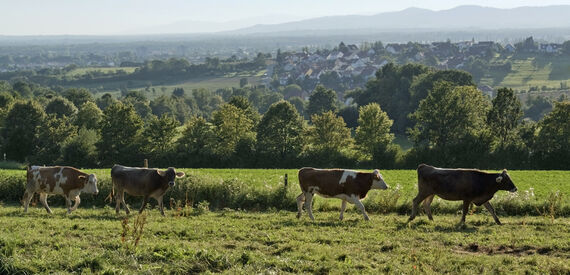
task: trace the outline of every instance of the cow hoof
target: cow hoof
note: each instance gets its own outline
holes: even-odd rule
[[[368,217],[364,217],[364,218],[365,221],[369,221],[371,219]]]
[[[296,217],[298,220],[301,216],[301,213],[297,213]]]

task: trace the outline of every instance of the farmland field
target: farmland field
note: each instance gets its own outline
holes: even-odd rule
[[[451,272],[456,273],[553,273],[566,274],[570,272],[570,206],[568,202],[570,171],[509,171],[519,190],[518,195],[499,191],[492,201],[504,226],[495,225],[491,216],[482,208],[473,207],[465,225],[459,225],[461,203],[434,200],[434,222],[421,215],[410,223],[406,223],[410,202],[416,191],[416,176],[414,170],[391,170],[381,171],[391,189],[383,191],[373,190],[364,202],[372,220],[366,223],[355,209],[350,206],[343,222],[338,221],[339,200],[317,198],[314,211],[316,222],[311,222],[305,214],[296,220],[294,198],[299,192],[295,169],[180,169],[188,174],[166,195],[166,218],[159,215],[154,200],[144,215],[116,216],[112,204],[103,200],[110,190],[109,169],[87,170],[98,175],[101,195],[97,196],[83,194],[80,208],[71,215],[66,215],[60,198],[52,197],[48,200],[55,214],[49,215],[38,203],[26,214],[18,203],[23,187],[25,171],[0,170],[0,273],[120,273],[133,274],[217,272],[242,273],[406,273],[417,271],[431,273]],[[137,217],[144,227],[140,235],[135,233]],[[135,209],[141,204],[138,198],[126,201]],[[289,184],[284,190],[283,177],[287,172]]]

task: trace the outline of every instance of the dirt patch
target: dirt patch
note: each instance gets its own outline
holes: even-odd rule
[[[568,251],[562,250],[558,250],[554,248],[550,247],[536,247],[527,245],[518,247],[513,245],[505,246],[507,245],[491,246],[482,246],[476,243],[471,243],[466,245],[460,244],[452,250],[458,253],[477,254],[498,255],[502,254],[506,255],[521,256],[535,255],[535,254],[552,256],[561,257],[568,257]]]

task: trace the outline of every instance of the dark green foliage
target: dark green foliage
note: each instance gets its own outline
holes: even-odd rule
[[[302,136],[303,130],[303,122],[293,105],[286,101],[281,101],[272,105],[264,115],[257,128],[257,141],[258,151],[262,158],[267,160],[267,164],[277,167],[282,167],[296,158],[303,148],[303,140]]]
[[[418,162],[431,163],[447,166],[458,166],[461,159],[461,164],[481,163],[484,152],[488,152],[490,144],[489,135],[485,130],[485,118],[487,114],[489,103],[477,89],[471,86],[464,86],[454,87],[450,82],[438,82],[428,95],[426,99],[422,100],[417,111],[411,114],[411,118],[416,121],[416,126],[408,131],[419,152],[425,150],[433,152],[431,158]]]
[[[499,89],[496,97],[492,101],[492,107],[487,116],[487,123],[493,133],[497,136],[500,143],[505,144],[511,139],[522,115],[521,104],[512,89],[506,88]]]
[[[4,153],[6,153],[7,159],[22,162],[35,153],[34,148],[46,115],[42,107],[35,101],[21,101],[13,104],[4,121],[2,132]]]
[[[212,160],[213,156],[213,146],[216,139],[214,128],[212,124],[202,117],[194,117],[187,122],[181,137],[177,141],[176,149],[178,161],[177,162],[185,167],[210,167],[215,164]]]
[[[69,100],[78,108],[87,102],[93,102],[95,101],[92,95],[88,90],[81,88],[80,89],[74,88],[70,88],[72,89],[68,89],[62,94],[65,98]]]
[[[99,152],[99,158],[103,165],[111,165],[118,163],[129,165],[135,165],[140,163],[140,158],[137,159],[139,146],[135,143],[139,140],[139,136],[142,131],[143,123],[142,119],[137,115],[132,105],[128,105],[118,102],[109,106],[104,112],[100,127],[101,131],[101,139],[97,145]]]
[[[306,107],[305,106],[307,105],[306,101],[301,98],[296,96],[297,97],[292,97],[287,100],[296,108],[296,109],[299,114],[304,117],[306,114],[305,109],[306,111]]]
[[[399,133],[404,133],[409,124],[407,115],[413,111],[410,103],[412,98],[410,92],[410,88],[415,78],[420,75],[433,70],[426,66],[417,64],[408,64],[401,66],[389,63],[376,72],[376,78],[368,82],[365,90],[356,90],[346,95],[354,98],[355,102],[361,107],[374,102],[380,104],[383,110],[387,112],[389,117],[394,120],[394,132]]]
[[[337,112],[337,97],[335,91],[330,89],[326,89],[324,86],[318,85],[310,96],[308,105],[307,110],[308,115],[311,116],[321,114],[328,111]]]
[[[568,169],[570,166],[570,101],[565,101],[561,102],[557,102],[552,112],[546,116],[543,120],[539,122],[539,130],[535,146],[535,156],[536,162],[542,169]]]
[[[109,106],[116,102],[116,99],[113,98],[111,94],[107,93],[102,96],[102,97],[97,99],[96,102],[97,106],[102,110],[104,110]]]
[[[61,97],[55,97],[48,103],[44,111],[48,114],[53,114],[58,118],[62,118],[63,116],[70,117],[76,114],[78,110],[77,109],[73,103],[65,98]]]
[[[97,167],[97,160],[98,158],[96,144],[99,140],[99,137],[96,130],[91,129],[81,128],[75,136],[67,141],[63,146],[62,151],[62,164],[83,168],[93,168]]]
[[[34,147],[36,151],[30,157],[30,162],[34,164],[47,165],[53,165],[62,163],[61,156],[61,150],[65,143],[76,135],[77,131],[77,127],[72,124],[70,119],[66,117],[58,118],[53,115],[48,115],[41,125],[38,138]]]
[[[77,114],[75,120],[75,124],[79,129],[83,127],[87,129],[98,129],[101,120],[104,113],[99,109],[95,103],[91,102],[87,102],[82,105]]]
[[[173,154],[174,138],[177,133],[176,129],[179,125],[179,122],[171,116],[164,115],[159,118],[155,117],[150,118],[141,136],[141,150],[145,158],[153,160],[154,165],[167,167],[172,164]]]

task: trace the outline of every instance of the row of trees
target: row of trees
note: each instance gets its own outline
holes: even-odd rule
[[[395,66],[388,65],[377,73],[377,78],[368,83],[366,90],[356,91],[352,94],[358,104],[341,108],[335,92],[318,85],[307,102],[299,98],[286,101],[256,93],[256,89],[231,89],[215,93],[194,91],[189,95],[179,88],[169,97],[160,97],[150,101],[140,92],[126,92],[120,100],[107,95],[96,100],[85,90],[66,90],[50,97],[51,92],[30,84],[33,100],[19,97],[18,87],[11,87],[11,93],[0,92],[1,152],[6,154],[7,159],[37,164],[64,164],[82,167],[107,167],[115,163],[138,166],[142,158],[149,158],[155,166],[204,167],[297,167],[301,166],[338,167],[414,168],[421,162],[444,166],[491,168],[522,168],[565,169],[569,168],[570,144],[570,103],[566,101],[556,103],[553,110],[538,122],[522,122],[521,104],[513,91],[505,88],[491,101],[472,85],[468,74],[457,71],[435,71],[414,65]],[[394,142],[394,133],[405,132],[413,142],[413,148],[405,153]],[[179,118],[177,111],[193,99],[198,111],[210,106],[211,112],[191,113]],[[216,97],[218,104],[209,106],[211,99]],[[267,106],[261,113],[256,106]],[[254,100],[268,105],[252,104]],[[163,103],[178,102],[180,106]]]

